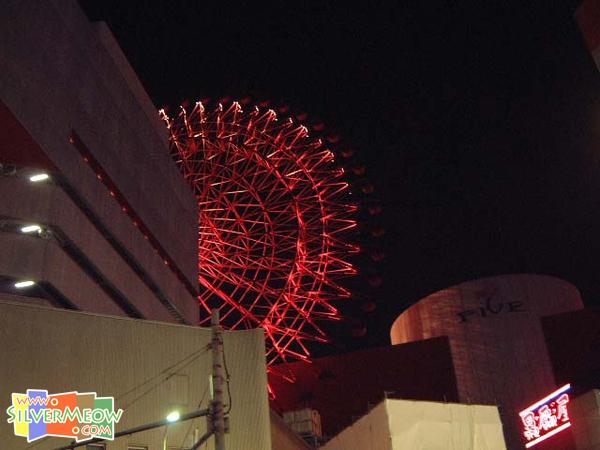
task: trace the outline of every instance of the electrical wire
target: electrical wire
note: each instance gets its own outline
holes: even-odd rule
[[[165,378],[154,385],[135,398],[129,403],[123,406],[123,409],[128,408],[154,390],[173,376],[175,372],[167,373]],[[175,370],[181,370],[187,367],[208,351],[208,347],[203,350],[199,350],[196,355],[182,366],[179,367]],[[167,372],[189,357],[189,356],[180,361],[169,368],[163,370],[156,376],[152,378],[155,379]],[[140,387],[144,384],[148,383],[141,383]],[[132,391],[131,389],[128,393]]]
[[[232,399],[230,387],[230,375],[227,364],[226,358],[226,354],[223,339],[221,339],[221,344],[223,351],[223,364],[226,376],[226,383],[228,395],[228,409],[223,414],[228,415],[232,408]],[[190,422],[182,443],[179,450],[185,450],[184,445],[186,440],[193,425],[193,422]],[[200,408],[205,398],[208,391],[208,384],[205,389],[201,399],[197,407]],[[206,447],[207,443],[204,444]]]
[[[188,359],[193,357],[199,353],[208,351],[209,347],[207,346],[206,348],[197,350],[188,355],[182,359],[167,367],[157,374],[153,376],[133,387],[127,391],[116,396],[115,395],[115,399],[121,399],[129,394],[145,385],[159,377],[163,374],[169,371],[174,368]]]
[[[124,393],[115,396],[115,399],[121,399],[145,385],[158,378],[162,375],[168,372],[187,360],[193,358],[184,365],[176,370],[180,370],[186,367],[200,357],[200,356],[208,351],[210,347],[206,345],[206,348],[197,350],[187,356],[164,369],[156,375],[135,386]],[[172,373],[168,373],[166,378],[150,388],[133,400],[130,404],[123,407],[124,408],[129,407],[159,386],[173,375]],[[47,439],[42,439],[29,445],[28,448],[33,448],[45,442]],[[206,394],[208,387],[207,387],[203,399]]]
[[[180,447],[180,450],[185,450],[184,446],[188,436],[190,432],[194,422],[195,421],[191,420],[187,430]],[[197,406],[197,409],[200,409],[205,399],[208,392],[209,385],[207,384],[203,393],[200,401]]]
[[[230,375],[227,364],[226,358],[226,354],[223,340],[222,339],[221,345],[222,347],[223,361],[226,377],[226,384],[228,395],[228,407],[227,411],[224,412],[224,415],[228,415],[232,408],[232,399],[230,387]]]

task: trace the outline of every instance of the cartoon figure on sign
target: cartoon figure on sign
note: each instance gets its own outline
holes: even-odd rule
[[[539,418],[539,427],[545,431],[552,429],[557,427],[557,417],[552,412],[552,411],[548,405],[545,405],[538,410]]]
[[[540,429],[537,425],[535,416],[533,412],[528,412],[527,414],[521,415],[521,417],[524,427],[524,433],[523,433],[527,440],[531,440],[540,436]]]
[[[556,410],[556,418],[561,421],[565,422],[569,421],[569,417],[567,408],[567,404],[569,401],[569,396],[565,393],[556,400],[557,407]]]
[[[571,425],[568,412],[569,395],[567,392],[571,387],[569,383],[558,389],[519,413],[523,425],[522,429],[523,435],[526,439],[525,448],[530,448],[570,427]]]

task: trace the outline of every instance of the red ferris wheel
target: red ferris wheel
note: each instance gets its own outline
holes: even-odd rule
[[[348,257],[359,248],[347,241],[348,233],[357,225],[353,217],[356,209],[347,195],[348,183],[343,180],[344,170],[334,164],[334,155],[321,140],[309,137],[308,129],[290,119],[280,119],[274,111],[255,107],[245,112],[238,102],[208,110],[200,101],[191,108],[181,108],[178,115],[170,117],[161,109],[161,115],[169,128],[172,152],[181,170],[197,196],[199,211],[199,279],[202,291],[198,299],[204,309],[219,308],[223,322],[229,329],[264,328],[267,342],[267,359],[269,363],[291,359],[306,359],[310,355],[306,343],[312,341],[327,342],[327,337],[318,324],[321,320],[337,320],[341,316],[331,301],[350,296],[350,292],[340,284],[340,280],[356,273]]]

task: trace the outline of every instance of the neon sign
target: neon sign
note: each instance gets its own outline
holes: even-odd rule
[[[571,388],[570,384],[567,384],[525,409],[519,413],[522,423],[523,436],[525,437],[526,443],[525,447],[529,448],[557,434],[571,426],[568,410],[569,396],[567,392]]]

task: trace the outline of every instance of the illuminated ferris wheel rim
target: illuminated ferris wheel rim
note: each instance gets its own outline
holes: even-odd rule
[[[350,217],[356,209],[344,199],[348,184],[340,179],[345,172],[333,165],[333,152],[323,147],[322,140],[309,138],[306,126],[297,125],[290,119],[280,122],[273,110],[262,111],[256,107],[246,114],[235,101],[226,109],[221,105],[209,112],[200,101],[189,111],[182,107],[178,116],[171,119],[162,109],[161,115],[169,128],[173,152],[184,175],[196,192],[199,208],[199,281],[206,290],[198,299],[208,312],[216,301],[224,320],[234,319],[231,328],[263,327],[267,336],[269,361],[308,357],[309,351],[303,343],[310,340],[327,341],[326,336],[315,321],[320,319],[339,320],[339,314],[330,301],[349,296],[349,292],[339,284],[339,279],[356,273],[346,256],[357,248],[346,241],[345,236],[357,223]]]

